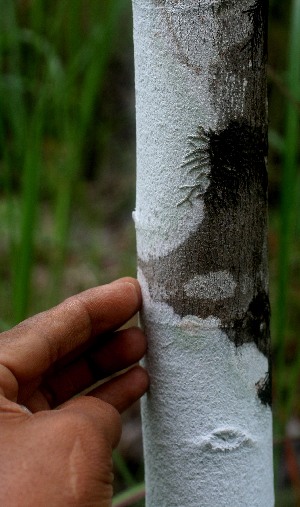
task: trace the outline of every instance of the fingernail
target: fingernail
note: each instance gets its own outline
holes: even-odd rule
[[[133,283],[126,280],[119,279],[112,282],[110,283],[113,285],[121,285],[124,290],[127,286],[130,291],[132,296],[134,296],[134,300],[135,298],[137,304],[139,305],[141,300],[141,297],[139,288]]]
[[[28,414],[32,415],[32,412],[25,406],[21,404],[19,404],[19,406],[22,410],[23,411]]]

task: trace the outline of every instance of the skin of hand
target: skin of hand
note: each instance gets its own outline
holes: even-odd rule
[[[110,507],[112,500],[112,450],[118,443],[121,432],[120,413],[144,394],[148,387],[148,376],[143,368],[136,366],[93,389],[87,396],[73,397],[97,382],[131,366],[141,359],[146,350],[146,338],[138,327],[116,331],[141,308],[141,293],[137,280],[130,278],[123,278],[110,284],[88,290],[66,300],[55,308],[32,317],[0,335],[0,505],[8,507],[81,507],[85,506]],[[32,413],[21,407],[26,406]]]

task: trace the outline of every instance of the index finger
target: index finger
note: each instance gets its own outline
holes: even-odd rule
[[[52,309],[30,318],[10,330],[1,334],[0,343],[0,363],[12,373],[19,382],[30,382],[43,374],[56,361],[100,333],[119,328],[137,312],[141,305],[141,295],[138,282],[131,278],[123,278],[110,284],[90,289],[68,299]]]

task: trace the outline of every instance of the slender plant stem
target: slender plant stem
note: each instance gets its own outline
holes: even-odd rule
[[[115,450],[113,454],[114,465],[115,465],[120,475],[121,476],[128,487],[132,486],[132,487],[136,485],[136,481],[133,476],[126,463],[126,462],[120,453],[116,450]]]
[[[30,135],[31,142],[27,144],[27,150],[25,157],[23,172],[21,215],[21,227],[20,240],[15,258],[15,279],[13,299],[14,311],[14,321],[19,322],[26,317],[30,293],[31,276],[33,261],[33,257],[35,233],[35,223],[38,205],[39,187],[41,160],[40,161],[41,126],[41,120],[42,116],[37,112],[33,120]]]
[[[112,507],[127,507],[133,505],[140,500],[142,500],[145,496],[145,484],[141,483],[114,497],[112,505]]]

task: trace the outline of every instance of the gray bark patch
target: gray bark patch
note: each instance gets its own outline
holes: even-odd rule
[[[221,299],[225,299],[234,295],[235,287],[236,285],[231,275],[225,271],[219,271],[217,272],[212,272],[206,275],[197,276],[192,279],[184,286],[184,290],[186,295],[201,299],[205,298],[209,298],[215,300]]]

